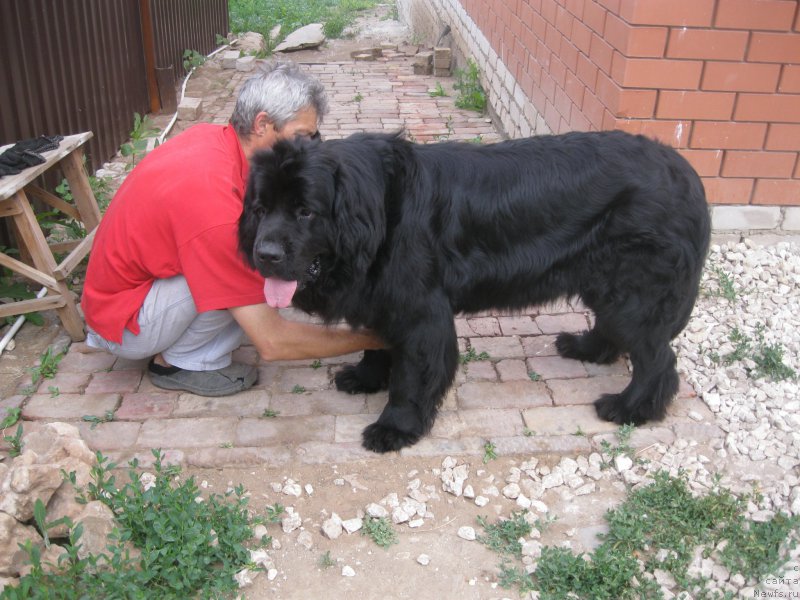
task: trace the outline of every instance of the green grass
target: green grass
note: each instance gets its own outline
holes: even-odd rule
[[[790,367],[784,363],[784,347],[778,343],[767,343],[765,339],[766,327],[762,324],[757,324],[755,328],[755,340],[735,326],[731,331],[728,338],[733,345],[733,350],[722,356],[715,353],[711,355],[711,359],[718,364],[729,365],[749,359],[756,365],[752,368],[748,368],[748,375],[757,378],[767,378],[774,381],[797,379],[797,373]]]
[[[475,361],[481,361],[490,360],[490,355],[486,352],[477,353],[472,347],[465,353],[460,354],[459,359],[459,363],[462,365]]]
[[[58,365],[64,356],[64,352],[56,352],[49,346],[46,351],[42,354],[38,365],[30,369],[33,384],[35,385],[40,381],[44,379],[50,379],[54,378],[58,370]]]
[[[231,31],[236,34],[251,31],[261,33],[268,41],[270,31],[277,25],[281,25],[281,35],[285,36],[300,27],[317,22],[324,23],[324,34],[330,38],[342,37],[347,26],[351,24],[360,12],[378,5],[378,0],[309,0],[305,2],[298,2],[294,0],[229,0],[229,18]]]
[[[491,441],[487,441],[483,446],[484,452],[483,459],[483,463],[486,464],[490,461],[497,459],[496,447]]]
[[[398,542],[398,536],[391,523],[386,517],[377,518],[371,517],[366,517],[363,522],[362,535],[368,535],[379,547],[386,548]]]
[[[78,551],[83,531],[81,525],[70,526],[70,536],[65,546],[66,556],[53,572],[45,572],[40,551],[36,546],[27,545],[31,568],[15,587],[6,587],[0,597],[4,600],[13,600],[33,598],[70,600],[104,598],[147,599],[156,597],[167,600],[229,597],[238,589],[232,575],[248,565],[250,558],[246,543],[252,539],[252,526],[264,520],[249,516],[247,505],[248,501],[241,486],[223,496],[213,494],[199,503],[196,499],[201,495],[193,477],[182,479],[179,468],[164,465],[159,451],[154,450],[155,485],[145,491],[139,483],[138,461],[129,463],[129,482],[118,488],[112,470],[117,467],[98,452],[97,463],[92,469],[92,482],[77,492],[80,501],[100,500],[113,510],[117,524],[104,554],[79,558]],[[43,534],[52,524],[45,523],[42,511],[36,520]],[[133,558],[128,551],[131,544],[141,552]],[[75,476],[73,472],[68,477],[74,484]]]
[[[534,575],[528,575],[517,562],[521,555],[520,537],[528,536],[531,530],[521,514],[515,513],[507,520],[491,525],[483,517],[477,520],[487,533],[477,539],[502,556],[498,581],[505,588],[516,588],[521,594],[538,590],[540,600],[571,598],[590,600],[654,599],[663,597],[659,587],[651,578],[656,569],[669,572],[675,580],[677,589],[688,592],[695,598],[733,598],[710,591],[707,581],[691,573],[689,569],[697,548],[703,549],[703,556],[754,583],[781,572],[798,540],[800,518],[779,513],[767,522],[753,522],[746,518],[745,511],[749,498],[738,498],[729,491],[717,487],[704,496],[694,496],[683,476],[671,477],[667,472],[658,472],[651,485],[632,491],[621,505],[605,514],[609,529],[598,547],[589,554],[576,555],[563,547],[544,547]]]
[[[480,83],[480,72],[478,66],[470,59],[465,69],[456,69],[454,74],[457,80],[453,87],[460,93],[455,101],[455,105],[459,108],[476,111],[482,113],[486,110],[487,101],[485,92]]]

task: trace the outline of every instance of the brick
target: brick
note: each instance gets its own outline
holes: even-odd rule
[[[501,332],[499,324],[496,317],[477,317],[473,318],[468,318],[467,321],[470,329],[478,336],[495,336],[500,335]]]
[[[497,371],[499,375],[500,381],[506,382],[513,381],[529,381],[530,379],[529,372],[525,361],[520,359],[505,359],[496,364]]]
[[[476,362],[471,362],[463,367],[465,371],[465,381],[497,381],[497,374],[495,370],[494,365],[491,361],[474,361]]]
[[[675,436],[669,428],[665,427],[637,427],[632,433],[628,442],[629,446],[634,449],[638,450],[649,447],[655,444],[671,445],[675,440]],[[619,444],[618,432],[612,433],[601,433],[592,437],[592,443],[595,449],[601,449],[605,441],[613,447]]]
[[[184,97],[179,104],[177,114],[179,120],[195,121],[199,118],[203,111],[203,100],[200,98]]]
[[[621,376],[630,377],[630,372],[627,360],[620,358],[616,362],[609,364],[599,364],[587,362],[583,363],[583,365],[590,377],[603,376]]]
[[[800,93],[800,65],[783,65],[783,73],[777,90],[782,93]]]
[[[793,0],[719,0],[715,22],[716,27],[721,28],[753,30],[791,30],[797,1]]]
[[[687,147],[692,125],[691,121],[662,120],[646,119],[615,119],[607,126],[610,128],[623,130],[633,134],[638,134],[645,135],[676,148]]]
[[[704,70],[701,89],[717,91],[768,92],[774,92],[777,88],[781,67],[776,64],[735,63],[706,61]]]
[[[593,36],[589,55],[594,64],[607,73],[611,73],[612,66],[614,55],[614,48],[598,35],[593,33]]]
[[[91,381],[86,388],[85,392],[91,394],[120,393],[133,392],[137,390],[142,377],[142,371],[110,371],[95,373],[92,377]]]
[[[525,381],[508,381],[499,383],[487,382],[467,382],[456,389],[459,409],[494,408],[521,408],[533,406],[551,406],[551,400],[544,382],[534,382],[529,379]]]
[[[770,123],[766,143],[764,147],[768,150],[800,150],[800,124]]]
[[[208,469],[217,469],[235,467],[254,467],[266,465],[277,466],[286,464],[293,458],[290,448],[270,446],[272,447],[244,448],[213,447],[205,448],[197,448],[187,454],[184,462],[187,466]]]
[[[308,390],[315,390],[324,389],[330,386],[331,380],[328,370],[324,368],[301,367],[284,369],[279,378],[278,390],[284,392],[291,392],[296,389],[301,388]]]
[[[721,174],[727,177],[748,177],[785,178],[791,177],[798,154],[789,152],[758,152],[741,150],[743,151],[727,151]]]
[[[499,317],[498,321],[502,334],[506,336],[521,335],[537,335],[542,333],[530,315],[520,315],[518,316],[507,316]]]
[[[336,443],[347,442],[357,442],[361,441],[363,429],[376,421],[376,414],[354,414],[352,415],[337,416],[335,422],[335,431],[334,440]]]
[[[484,454],[484,446],[486,439],[482,437],[475,437],[455,439],[444,438],[425,437],[414,445],[410,447],[403,448],[400,452],[400,457],[434,457],[439,458],[446,455],[456,456],[457,455],[467,455],[480,456]],[[336,453],[328,462],[340,462],[339,453]],[[370,453],[372,457],[381,456],[374,453]]]
[[[139,447],[150,448],[190,448],[208,446],[217,446],[235,441],[236,427],[240,420],[234,418],[187,418],[185,419],[151,419],[143,423],[136,443]]]
[[[26,419],[33,420],[81,420],[84,415],[104,416],[106,412],[116,410],[120,397],[116,394],[63,394],[54,398],[49,395],[36,394],[30,398],[23,408],[22,416]]]
[[[482,437],[486,438],[523,435],[524,425],[520,410],[515,408],[507,409],[463,409],[455,413],[441,412],[434,425],[430,435],[434,437],[450,438],[455,437]]]
[[[540,315],[536,317],[535,322],[544,334],[550,334],[564,332],[581,332],[587,329],[588,324],[584,315],[576,313],[570,313],[561,315]]]
[[[332,389],[300,394],[277,394],[269,402],[269,408],[277,412],[281,416],[326,415],[357,414],[366,411],[366,397],[362,395],[356,395],[346,394]],[[255,416],[263,414],[263,410]]]
[[[790,207],[786,209],[784,219],[782,225],[782,229],[789,231],[800,231],[800,207]]]
[[[271,407],[269,394],[261,390],[249,390],[230,397],[207,397],[186,393],[180,394],[174,406],[172,416],[177,418],[188,417],[225,417],[242,416],[257,417],[261,416],[266,408]]]
[[[741,121],[773,122],[778,114],[782,122],[800,123],[800,95],[772,94],[755,94],[743,93],[739,94],[734,115],[734,120]]]
[[[800,36],[794,33],[779,33],[753,32],[746,60],[757,62],[800,63]]]
[[[748,204],[751,197],[754,185],[754,180],[750,178],[703,178],[703,182],[708,202],[715,204]]]
[[[660,93],[655,116],[662,118],[716,120],[722,120],[731,119],[736,94],[722,92],[676,91],[665,90]]]
[[[338,443],[320,442],[313,441],[297,444],[295,450],[296,455],[303,464],[326,464],[326,465],[380,458],[382,455],[373,452],[365,449],[361,446],[360,442]]]
[[[631,59],[616,53],[612,70],[612,75],[615,81],[626,87],[650,88],[659,89],[689,89],[693,90],[699,87],[703,63],[698,61],[691,61],[664,59]]]
[[[581,22],[576,19],[573,23],[573,27],[570,39],[572,42],[583,54],[588,56],[590,50],[592,35],[592,29],[587,25]]]
[[[800,180],[792,179],[759,179],[756,183],[752,204],[778,205],[796,205],[800,200]]]
[[[529,357],[544,356],[555,356],[558,354],[555,344],[556,336],[552,335],[539,335],[541,336],[528,337],[522,338],[523,349],[525,356]]]
[[[491,359],[512,358],[524,357],[524,353],[522,347],[519,337],[515,336],[507,337],[472,338],[470,342],[472,349],[479,355],[485,351]]]
[[[712,210],[712,229],[717,230],[741,230],[774,229],[779,225],[781,217],[781,211],[779,207],[754,206],[715,206]]]
[[[723,156],[723,151],[719,150],[704,150],[682,149],[679,152],[686,158],[701,177],[713,177],[719,174]]]
[[[647,118],[653,116],[657,98],[657,90],[627,89],[619,85],[603,72],[598,74],[596,93],[603,104],[614,112],[617,116],[627,118]]]
[[[747,31],[724,31],[709,29],[698,29],[676,28],[671,30],[666,52],[667,58],[680,59],[701,59],[738,61],[744,58],[749,35]]]
[[[590,0],[585,5],[584,10],[583,23],[599,35],[604,35],[606,17],[608,12],[605,8],[596,2]]]
[[[548,381],[552,379],[577,378],[582,378],[587,377],[587,372],[581,362],[576,360],[563,358],[559,356],[553,357],[541,357],[529,358],[527,361],[528,368]]]
[[[665,25],[695,27],[710,26],[712,21],[714,6],[714,0],[671,0],[667,3],[663,0],[622,0],[620,4],[620,16],[629,23],[647,25]]]
[[[613,47],[628,57],[662,57],[666,45],[668,31],[667,27],[646,27],[630,25],[615,15],[610,13],[606,18],[605,38]]]
[[[82,393],[85,389],[89,381],[91,374],[87,372],[82,373],[70,372],[66,372],[58,371],[52,379],[46,380],[40,386],[42,393],[52,387],[57,389],[60,394],[69,394]]]
[[[98,423],[93,429],[91,424],[87,422],[82,422],[79,426],[82,438],[92,450],[98,451],[119,450],[135,447],[141,427],[141,424],[137,422],[118,422]]]
[[[90,372],[107,371],[112,367],[116,360],[115,356],[106,352],[79,353],[70,351],[59,363],[59,372]]]
[[[159,394],[141,393],[127,394],[123,397],[121,404],[115,413],[115,420],[128,420],[143,421],[154,418],[167,418],[171,415],[178,397],[178,393],[163,393]]]
[[[695,122],[692,133],[690,147],[695,148],[720,149],[759,149],[763,147],[767,131],[767,125],[762,123],[739,123],[727,121],[718,122],[710,121],[704,122]]]
[[[237,50],[230,50],[222,53],[222,65],[223,69],[236,69],[236,62],[240,56],[240,52]]]
[[[585,404],[591,404],[603,394],[608,393],[619,393],[630,383],[630,377],[624,376],[598,376],[589,378],[577,379],[554,380],[547,382],[553,396],[553,403],[558,406]]]
[[[593,405],[588,405],[565,406],[542,408],[534,408],[523,411],[524,422],[528,429],[534,432],[533,439],[543,436],[568,436],[580,440],[585,440],[585,436],[575,434],[579,432],[590,435],[605,432],[615,432],[619,427],[613,423],[601,420],[597,415]]]
[[[335,420],[334,416],[314,416],[280,417],[272,419],[242,419],[235,428],[235,446],[260,446],[265,445],[296,444],[311,441],[333,442]]]

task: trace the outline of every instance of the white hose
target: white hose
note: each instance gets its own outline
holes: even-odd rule
[[[19,316],[9,330],[0,341],[0,355],[4,350],[22,326],[26,318],[24,314]],[[48,289],[43,287],[36,295],[37,299],[44,297]]]

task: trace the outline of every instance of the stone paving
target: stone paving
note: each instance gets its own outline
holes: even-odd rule
[[[337,392],[331,381],[339,365],[359,360],[357,354],[329,360],[261,363],[252,345],[239,348],[234,359],[259,366],[260,380],[254,389],[228,398],[207,398],[155,388],[144,373],[145,363],[120,359],[78,343],[71,345],[55,376],[32,387],[29,381],[1,402],[4,407],[20,406],[27,431],[49,420],[75,422],[91,447],[123,463],[136,455],[147,465],[151,448],[162,448],[170,459],[188,466],[215,467],[240,465],[337,462],[377,458],[360,447],[361,429],[376,419],[386,401],[386,394],[352,396]],[[629,367],[624,360],[605,367],[559,358],[554,348],[555,334],[561,331],[577,332],[589,328],[592,315],[580,304],[566,302],[517,314],[493,313],[457,317],[456,325],[464,360],[431,434],[413,447],[400,451],[402,456],[481,455],[487,442],[494,444],[497,454],[586,454],[614,436],[615,426],[598,419],[591,403],[600,393],[621,391],[629,380]],[[328,91],[331,109],[321,130],[325,138],[341,137],[357,131],[403,129],[419,143],[446,139],[490,142],[502,139],[489,118],[454,107],[453,79],[413,74],[411,57],[399,51],[373,62],[310,63],[304,67],[322,80]],[[711,414],[684,383],[666,421],[636,429],[631,445],[641,448],[657,442],[670,443],[677,437],[705,440],[722,435]],[[188,84],[187,95],[203,95],[202,121],[227,122],[237,90],[247,73],[224,70],[212,60]],[[430,96],[439,81],[450,96]],[[171,135],[192,124],[179,120]],[[488,360],[466,360],[484,353]],[[290,318],[307,318],[295,312]]]

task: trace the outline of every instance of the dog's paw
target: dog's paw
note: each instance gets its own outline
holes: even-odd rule
[[[561,332],[557,337],[555,344],[558,354],[564,358],[582,360],[582,354],[580,350],[580,337],[574,334]]]
[[[594,402],[597,414],[601,419],[621,425],[631,424],[638,425],[645,423],[648,419],[635,410],[630,410],[621,394],[604,394],[599,399]]]
[[[337,372],[334,378],[337,390],[351,394],[374,393],[388,388],[388,382],[371,377],[370,378],[368,372],[366,378],[364,370],[357,365],[348,365]]]
[[[362,439],[364,448],[379,453],[384,453],[393,451],[397,451],[404,447],[414,445],[419,439],[419,435],[403,431],[377,423],[373,423],[364,429]]]

